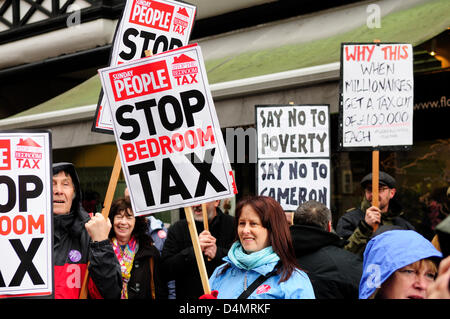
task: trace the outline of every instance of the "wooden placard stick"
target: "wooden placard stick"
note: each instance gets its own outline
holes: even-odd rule
[[[202,206],[203,222],[204,226],[204,230],[210,231],[209,230],[209,228],[208,217],[206,203],[203,203]],[[206,259],[209,261],[211,261],[211,258],[209,257]]]
[[[195,223],[193,215],[192,207],[186,207],[184,208],[190,234],[198,267],[204,292],[206,294],[210,294],[211,292],[207,273],[205,264],[200,246],[199,240]]]
[[[380,207],[379,206],[379,151],[377,150],[373,150],[372,153],[372,206]],[[373,228],[373,232],[377,231],[378,225],[375,225]]]
[[[121,165],[119,153],[117,153],[116,156],[111,176],[107,190],[104,202],[104,206],[101,213],[107,219],[108,217],[118,180],[121,170]],[[88,268],[86,268],[85,276],[84,277],[82,287],[80,293],[79,299],[87,299],[87,293],[88,295],[87,286],[89,275]],[[89,262],[88,265],[89,267]]]
[[[205,230],[209,231],[208,217],[206,203],[203,203],[202,206],[203,221],[204,227]]]
[[[372,153],[372,206],[380,207],[379,206],[379,150],[373,150]],[[373,232],[374,232],[378,229],[378,225],[376,224],[373,228]],[[375,38],[374,43],[380,44],[380,40]]]

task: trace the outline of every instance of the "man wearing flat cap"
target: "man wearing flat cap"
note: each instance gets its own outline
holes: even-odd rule
[[[396,193],[396,182],[394,178],[385,172],[379,171],[379,207],[371,205],[372,199],[372,173],[366,175],[361,181],[361,185],[364,191],[365,195],[360,208],[350,208],[339,220],[336,229],[336,233],[348,241],[348,243],[344,248],[352,252],[362,256],[367,242],[375,235],[387,229],[399,229],[414,230],[414,227],[403,217],[403,213],[399,204],[394,197]],[[374,229],[377,224],[379,227],[375,234]]]

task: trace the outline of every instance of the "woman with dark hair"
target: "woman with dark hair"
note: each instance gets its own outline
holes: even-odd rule
[[[307,275],[298,268],[295,257],[288,224],[283,210],[279,203],[270,197],[262,196],[254,196],[242,200],[237,204],[235,212],[235,225],[237,232],[237,239],[230,249],[227,257],[223,258],[226,263],[216,269],[210,279],[211,289],[218,291],[212,294],[218,298],[223,299],[247,298],[252,299],[315,299],[311,283]]]
[[[122,299],[168,299],[167,284],[161,280],[162,276],[160,273],[160,255],[158,250],[153,244],[151,237],[147,233],[148,226],[146,217],[135,217],[133,213],[130,201],[128,197],[123,197],[116,200],[112,203],[109,216],[112,226],[109,236],[114,251],[121,267],[122,277],[122,281],[121,285],[117,285],[117,295]],[[92,296],[91,290],[92,286],[90,286],[90,292]]]

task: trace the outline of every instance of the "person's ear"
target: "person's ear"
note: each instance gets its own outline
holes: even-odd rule
[[[332,225],[331,221],[329,221],[327,227],[327,231],[330,232],[332,231]]]
[[[396,190],[397,189],[394,188],[390,189],[390,199],[391,199],[395,196],[396,192]]]

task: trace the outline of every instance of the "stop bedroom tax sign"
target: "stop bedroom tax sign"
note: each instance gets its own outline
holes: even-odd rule
[[[110,61],[110,66],[118,65],[123,63],[145,57],[145,51],[148,50],[155,54],[187,45],[194,22],[196,11],[196,7],[184,2],[169,0],[127,0],[123,12],[122,16],[116,30],[112,47]],[[101,91],[92,130],[102,133],[108,133],[112,134],[112,121],[107,102]]]
[[[53,294],[53,264],[52,255],[53,251],[52,240],[52,205],[51,138],[50,131],[27,130],[29,131],[0,131],[0,297],[17,296],[47,296]]]
[[[110,106],[113,122],[114,133],[120,156],[135,215],[141,215],[183,207],[233,196],[236,191],[232,172],[209,87],[206,72],[200,47],[195,44],[122,65],[99,70],[102,85]]]

